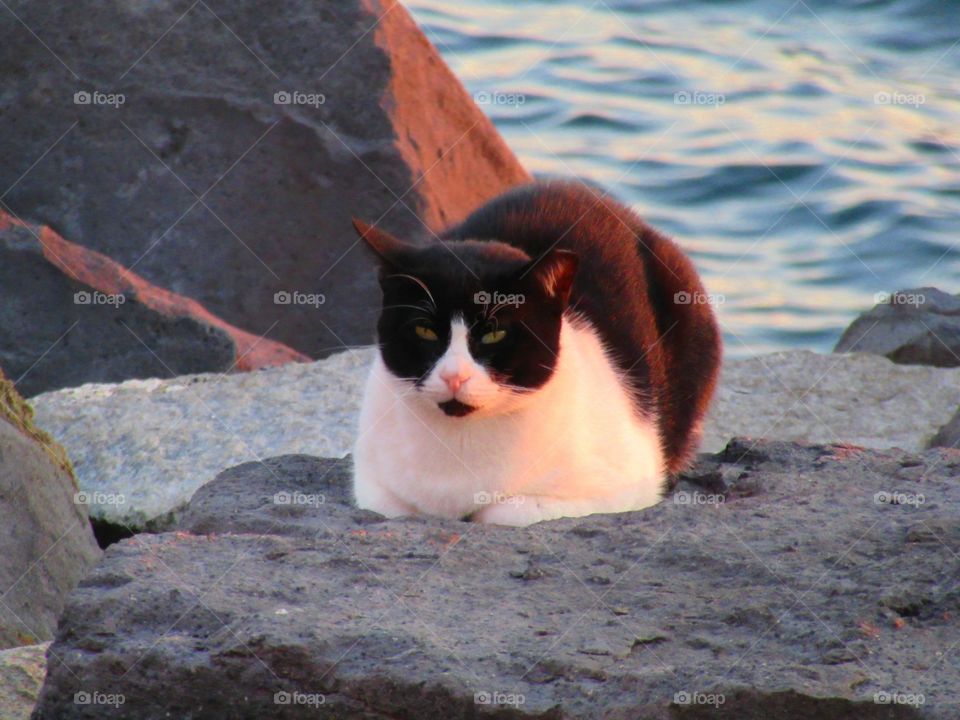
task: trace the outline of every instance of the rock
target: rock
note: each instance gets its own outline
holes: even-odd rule
[[[930,447],[942,447],[960,449],[960,410],[959,408],[950,421],[943,426],[932,439],[930,443]]]
[[[927,447],[929,440],[960,405],[960,370],[897,365],[884,358],[868,354],[826,355],[803,351],[788,351],[725,362],[718,388],[718,394],[706,425],[702,450],[717,451],[734,435],[817,443],[841,441],[870,448],[898,447],[917,452]]]
[[[247,370],[309,360],[306,356],[276,342],[260,338],[225,323],[197,303],[156,287],[102,255],[64,240],[49,228],[25,224],[0,211],[0,364],[16,381],[18,390],[28,396],[50,390],[92,382],[116,382],[131,378],[166,377],[177,374]]]
[[[78,501],[76,483],[63,449],[34,424],[31,409],[16,392],[11,382],[0,373],[0,648],[34,644],[51,638],[66,595],[100,557],[84,505]]]
[[[858,317],[845,331],[833,352],[867,352],[882,355],[897,363],[915,365],[931,365],[941,367],[960,367],[960,295],[951,295],[935,288],[920,288],[899,291],[890,295],[872,309]]]
[[[46,672],[46,652],[50,642],[41,644],[19,647],[0,651],[0,717],[4,720],[28,720],[35,703]]]
[[[960,670],[948,655],[960,639],[960,592],[952,581],[957,569],[960,455],[936,449],[920,454],[736,439],[719,455],[705,456],[689,478],[709,477],[714,470],[731,479],[719,497],[683,478],[674,498],[641,512],[559,520],[519,529],[426,518],[387,520],[348,505],[349,461],[288,456],[233,467],[196,493],[176,532],[142,536],[110,546],[104,560],[71,596],[52,650],[65,662],[50,668],[34,720],[89,717],[74,701],[75,693],[122,700],[125,716],[143,718],[335,717],[339,718],[700,718],[857,719],[954,717]],[[921,522],[937,529],[941,542],[910,542],[907,533]],[[925,466],[923,479],[897,480],[895,469]],[[599,574],[610,580],[601,586],[588,581]]]
[[[402,235],[447,225],[529,176],[399,2],[392,0],[279,0],[266,15],[259,0],[244,0],[220,5],[167,2],[68,3],[38,0],[24,5],[0,27],[0,177],[5,205],[19,216],[48,224],[75,242],[105,254],[159,286],[194,299],[231,324],[277,340],[315,357],[372,341],[378,294],[373,260],[362,250],[349,221],[355,215]],[[300,293],[301,301],[275,302],[276,293]]]
[[[195,490],[225,467],[282,452],[341,457],[351,450],[364,380],[374,351],[363,347],[309,365],[292,365],[243,375],[182,377],[171,380],[132,381],[117,385],[90,385],[34,397],[39,419],[67,446],[84,490],[127,495],[125,506],[91,507],[93,517],[139,529],[166,529]],[[703,450],[720,450],[734,434],[815,442],[844,441],[868,447],[921,450],[960,402],[960,370],[897,366],[883,358],[867,355],[834,356],[799,351],[726,362],[719,387],[718,400],[707,423]]]
[[[169,380],[135,380],[116,385],[87,385],[34,397],[39,420],[68,448],[83,489],[106,496],[124,494],[125,504],[90,505],[91,517],[135,530],[168,528],[197,488],[213,479],[224,467],[269,456],[278,452],[341,456],[350,450],[361,398],[360,386],[372,355],[370,350],[342,353],[315,363],[288,365],[255,373],[187,376]]]

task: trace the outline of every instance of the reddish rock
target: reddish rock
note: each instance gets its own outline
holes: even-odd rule
[[[373,342],[379,294],[372,261],[358,242],[350,221],[354,215],[404,237],[441,228],[464,217],[477,206],[530,177],[400,3],[390,0],[277,0],[265,15],[262,2],[239,0],[216,7],[170,3],[70,3],[36,0],[18,7],[19,22],[0,27],[0,188],[9,188],[3,202],[17,214],[50,225],[75,242],[103,253],[155,284],[194,299],[225,320],[319,358],[345,347]],[[322,304],[274,302],[278,291],[325,297]],[[72,102],[77,92],[88,93],[89,103]]]
[[[462,85],[399,2],[383,0],[375,12],[383,16],[374,33],[375,46],[390,58],[390,72],[380,105],[387,115],[395,132],[394,143],[415,181],[419,215],[428,227],[437,232],[464,216],[512,185],[530,182],[533,178],[519,163],[485,114],[480,111]],[[373,221],[378,218],[367,211],[361,216]]]
[[[0,211],[0,367],[5,368],[21,392],[27,395],[86,382],[116,382],[131,378],[202,372],[243,371],[308,360],[306,356],[274,341],[260,338],[224,322],[195,301],[157,287],[103,255],[66,240],[48,227],[28,224]]]

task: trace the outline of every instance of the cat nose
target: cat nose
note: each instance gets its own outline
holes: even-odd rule
[[[450,372],[442,371],[438,374],[453,394],[456,394],[465,383],[470,379],[470,375],[464,373],[460,371],[454,371]]]

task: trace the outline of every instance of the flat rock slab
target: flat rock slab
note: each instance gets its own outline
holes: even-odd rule
[[[718,451],[734,435],[817,443],[841,441],[870,448],[899,448],[915,451],[923,449],[960,406],[960,368],[897,365],[880,356],[863,353],[827,355],[804,351],[789,351],[726,362],[720,382],[717,399],[707,422],[703,451]]]
[[[364,381],[374,350],[365,348],[342,353],[313,364],[285,366],[237,376],[205,375],[107,385],[89,385],[34,397],[38,420],[67,447],[83,489],[115,496],[123,493],[126,503],[90,507],[92,516],[138,528],[164,529],[196,490],[227,466],[278,454],[295,453],[340,457],[351,451]],[[809,352],[788,352],[726,362],[715,405],[707,424],[703,450],[718,451],[735,435],[814,442],[844,441],[868,447],[921,450],[960,405],[960,369],[900,366],[874,355],[821,355]]]
[[[346,505],[350,461],[288,456],[231,468],[196,494],[177,532],[126,539],[108,550],[104,561],[71,596],[52,650],[65,663],[51,666],[34,720],[92,717],[90,708],[73,703],[75,696],[123,699],[122,708],[96,707],[97,717],[183,718],[508,718],[804,718],[955,718],[960,691],[958,571],[960,567],[960,452],[933,449],[923,454],[735,439],[721,455],[705,456],[667,501],[641,512],[554,521],[520,529],[424,518],[388,520]]]
[[[224,467],[281,453],[309,451],[318,455],[343,456],[351,446],[361,395],[359,385],[366,370],[369,353],[343,353],[323,361],[237,375],[182,376],[171,380],[137,380],[115,385],[87,385],[33,398],[39,422],[66,446],[82,487],[93,497],[123,498],[123,503],[90,504],[90,516],[135,528],[155,529],[169,527],[177,510],[183,507],[198,487],[213,479]]]

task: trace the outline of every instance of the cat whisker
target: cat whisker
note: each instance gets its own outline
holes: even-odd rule
[[[488,317],[493,318],[496,314],[498,312],[504,308],[509,306],[511,303],[498,303],[493,309],[488,312]]]
[[[408,279],[420,286],[428,296],[433,308],[436,308],[436,302],[429,289],[423,281],[411,275],[399,273],[397,274],[390,275],[386,278],[391,278],[395,277]]]

